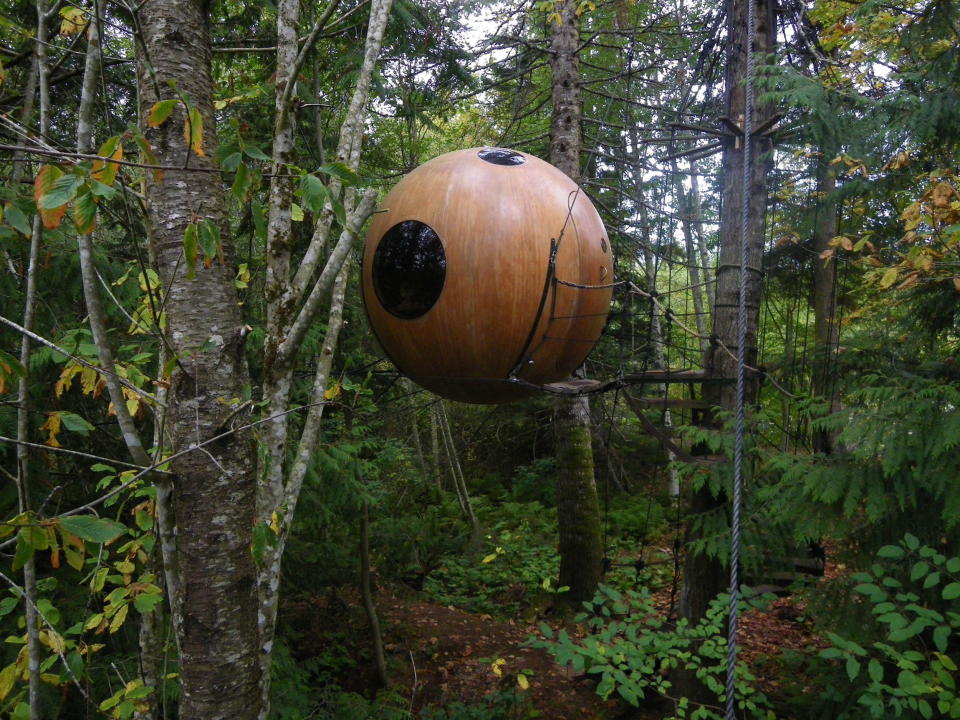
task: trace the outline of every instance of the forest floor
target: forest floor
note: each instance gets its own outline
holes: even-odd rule
[[[375,596],[392,687],[406,695],[413,710],[434,707],[446,708],[457,702],[467,705],[489,702],[493,696],[513,707],[509,713],[482,717],[555,720],[660,720],[670,714],[666,706],[633,708],[615,696],[604,702],[595,692],[595,680],[558,665],[544,650],[527,647],[528,638],[539,635],[539,623],[497,618],[427,601],[424,595],[402,587],[379,586]],[[777,657],[789,649],[803,656],[815,653],[825,645],[804,618],[804,602],[794,596],[777,599],[766,611],[750,610],[741,614],[739,626],[739,655],[756,677],[755,687],[782,709],[784,669]],[[284,614],[318,643],[314,648],[300,647],[308,655],[330,645],[330,633],[338,634],[340,643],[349,635],[360,644],[365,666],[372,668],[368,629],[359,597],[353,589],[342,589],[329,597],[295,601]],[[654,594],[654,605],[666,615],[670,606],[669,586]],[[359,692],[372,681],[372,672],[352,673]],[[827,566],[826,579],[836,575],[839,568]],[[529,687],[520,688],[518,677],[522,672]]]
[[[520,692],[528,698],[525,706],[539,711],[538,717],[553,720],[609,720],[626,716],[633,720],[661,720],[665,712],[650,708],[633,709],[615,696],[604,702],[595,692],[593,679],[558,665],[545,651],[524,646],[528,638],[539,634],[537,624],[500,621],[486,615],[471,614],[453,607],[387,595],[378,600],[384,621],[387,654],[407,663],[407,687],[415,689],[415,705],[445,705],[454,700],[466,703],[478,702],[493,692],[514,689],[520,671],[529,677],[529,688]],[[773,659],[784,650],[815,653],[818,640],[803,623],[802,604],[789,597],[778,599],[767,612],[752,610],[741,615],[739,634],[740,658],[749,664],[757,678],[757,687],[771,698],[779,693],[778,665]],[[669,588],[654,596],[657,607],[666,610],[669,605]],[[491,669],[495,660],[502,659],[499,676]]]

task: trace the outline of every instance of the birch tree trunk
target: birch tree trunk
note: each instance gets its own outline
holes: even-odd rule
[[[182,581],[180,611],[181,686],[180,715],[183,720],[256,718],[258,713],[260,676],[255,567],[250,549],[255,512],[256,456],[248,433],[233,433],[212,441],[229,429],[232,401],[243,396],[249,381],[243,346],[245,337],[233,280],[234,248],[222,213],[225,205],[221,180],[212,160],[216,149],[206,5],[200,0],[155,0],[140,7],[139,13],[145,51],[138,62],[143,130],[161,164],[204,171],[166,170],[161,180],[148,174],[145,189],[149,225],[162,286],[166,294],[166,340],[177,362],[170,378],[167,423],[172,452],[196,448],[173,461],[175,514],[178,536],[177,558]],[[184,256],[184,234],[189,224],[207,221],[219,229],[224,262],[196,263],[196,278],[190,280]],[[146,128],[146,113],[157,100],[188,97],[202,123],[202,152],[191,150],[183,139],[186,115],[182,103],[159,129]]]
[[[304,479],[318,441],[326,386],[340,330],[348,267],[345,263],[360,228],[372,211],[377,194],[371,189],[358,202],[351,191],[343,198],[347,221],[332,251],[326,246],[336,220],[330,201],[321,213],[306,251],[293,272],[290,239],[292,183],[275,180],[271,182],[267,248],[268,270],[266,289],[268,306],[264,366],[264,395],[270,419],[262,433],[266,459],[260,473],[262,479],[257,492],[257,523],[269,526],[279,523],[278,539],[264,550],[258,578],[259,617],[262,670],[260,717],[265,719],[269,712],[270,654],[275,634],[282,557]],[[291,104],[295,79],[310,47],[337,3],[331,1],[320,15],[298,53],[296,25],[299,17],[298,2],[286,0],[278,8],[278,72],[273,163],[279,169],[288,161],[293,145],[295,125]],[[358,167],[372,75],[393,0],[372,0],[363,62],[340,133],[336,159],[355,171]],[[301,433],[293,439],[288,412],[295,362],[303,337],[322,311],[322,301],[331,293],[328,330],[316,367],[310,405]],[[345,189],[335,177],[326,184],[332,197],[340,199]],[[296,449],[292,461],[287,461],[291,443]]]
[[[40,648],[35,559],[31,556],[23,565],[28,681],[28,703],[31,720],[40,720]],[[17,447],[17,487],[19,512],[24,513],[32,510],[29,449],[24,443],[29,441],[31,413],[28,376],[19,378],[17,397],[17,436],[19,443]],[[39,90],[39,133],[42,138],[47,134],[49,123],[49,73],[46,45],[38,39],[47,37],[48,8],[46,0],[37,0],[37,40],[34,45],[34,59]],[[24,307],[22,325],[28,332],[32,330],[33,319],[36,308],[36,277],[38,272],[39,250],[43,228],[38,214],[33,221],[24,285]],[[30,367],[31,339],[24,333],[21,338],[20,363],[25,369]],[[31,99],[26,99],[25,108],[30,106]]]
[[[595,480],[589,399],[585,396],[557,399],[554,412],[554,423],[557,445],[557,493],[560,561],[559,585],[571,588],[563,597],[565,602],[573,605],[592,598],[601,577],[603,553],[599,505]],[[550,138],[550,162],[576,182],[580,182],[581,120],[581,81],[578,57],[580,27],[576,0],[562,0],[559,6],[560,23],[551,25],[552,110]]]

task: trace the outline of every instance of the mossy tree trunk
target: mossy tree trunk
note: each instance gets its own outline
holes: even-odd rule
[[[556,493],[558,508],[560,567],[559,584],[570,588],[563,598],[572,605],[592,598],[601,577],[603,551],[599,505],[595,481],[589,400],[584,396],[558,400],[554,415],[558,460]],[[581,121],[581,81],[577,54],[580,27],[576,0],[563,0],[559,7],[560,22],[551,26],[552,115],[551,124],[550,162],[576,182],[580,181]]]

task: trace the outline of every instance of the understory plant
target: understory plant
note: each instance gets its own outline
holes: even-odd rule
[[[699,623],[691,626],[684,618],[673,624],[656,610],[648,589],[623,593],[602,584],[591,603],[584,603],[585,611],[574,620],[585,624],[589,631],[583,638],[574,639],[564,630],[555,633],[548,625],[541,624],[542,639],[531,640],[532,646],[544,648],[562,665],[571,665],[576,672],[597,675],[597,694],[606,699],[615,693],[637,708],[643,701],[659,698],[668,702],[672,708],[665,720],[722,720],[727,659],[726,622],[729,598],[723,594],[711,602],[709,610]],[[753,687],[754,678],[744,663],[738,663],[736,671],[737,706],[743,717],[771,720],[774,716],[765,696]],[[717,697],[716,705],[708,705],[674,695],[671,675],[676,671],[693,672],[703,685]]]
[[[907,533],[898,544],[882,546],[877,552],[877,561],[866,571],[854,574],[852,579],[858,583],[852,590],[870,607],[871,619],[857,636],[859,641],[834,633],[827,633],[831,646],[820,652],[820,659],[841,666],[848,682],[827,684],[820,697],[824,704],[817,710],[839,720],[870,718],[960,718],[960,695],[957,691],[957,673],[960,662],[960,557],[948,557],[934,548],[921,544],[916,536]]]

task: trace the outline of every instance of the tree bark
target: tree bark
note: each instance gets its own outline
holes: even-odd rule
[[[182,584],[180,718],[192,720],[220,718],[243,719],[258,717],[260,674],[255,567],[250,549],[255,512],[256,456],[248,433],[235,433],[198,447],[230,429],[231,403],[245,394],[249,381],[243,346],[244,334],[233,277],[234,249],[223,214],[224,202],[222,183],[213,162],[216,149],[206,5],[200,0],[155,0],[142,6],[139,15],[145,52],[139,59],[142,121],[146,135],[161,165],[209,168],[211,173],[167,170],[159,181],[148,173],[145,190],[149,223],[161,281],[166,294],[167,342],[177,361],[169,383],[167,424],[172,452],[196,448],[173,461],[175,514],[178,537],[177,555]],[[195,279],[188,279],[183,240],[188,224],[206,220],[219,228],[224,262],[214,260],[209,268],[198,260]],[[159,129],[146,128],[146,113],[157,100],[187,97],[203,121],[202,156],[190,150],[184,140],[185,111],[181,103]]]
[[[742,138],[726,138],[724,147],[722,169],[724,181],[720,230],[720,249],[713,319],[713,334],[735,355],[737,350],[737,310],[740,299],[739,278],[741,263],[746,263],[747,273],[746,305],[747,317],[745,357],[748,365],[756,366],[758,320],[763,277],[762,258],[769,163],[770,142],[754,136],[752,143],[749,186],[743,187],[744,154]],[[754,54],[760,58],[773,51],[775,39],[774,5],[768,0],[732,0],[728,16],[728,37],[726,79],[727,115],[742,128],[746,109],[744,82],[747,69],[747,24],[748,2],[754,2],[756,23]],[[703,617],[711,600],[726,589],[729,578],[721,560],[703,553],[690,552],[686,559],[680,602],[680,615],[695,624]],[[704,399],[711,405],[732,413],[736,406],[736,361],[721,348],[713,346],[707,356],[707,367],[728,381],[709,383],[704,387]],[[690,510],[695,522],[697,516],[718,511],[727,501],[725,491],[715,496],[706,483],[694,492]],[[741,208],[745,191],[749,200],[748,250],[745,258],[741,257]],[[685,694],[695,699],[703,699],[705,690],[695,679],[688,677],[677,684]],[[758,377],[748,374],[744,401],[747,407],[755,404],[759,388]],[[768,105],[755,104],[751,125],[756,128],[772,116],[773,108]],[[695,526],[689,526],[688,540],[699,536]]]
[[[815,325],[815,347],[812,371],[812,395],[828,401],[831,411],[839,411],[839,389],[835,379],[835,362],[839,341],[839,327],[836,316],[837,304],[837,258],[821,259],[820,255],[830,248],[830,241],[838,234],[838,209],[835,195],[836,187],[836,170],[826,162],[833,153],[825,152],[818,171],[818,200],[816,208],[813,242],[813,286]],[[832,451],[835,434],[825,430],[814,430],[812,441],[814,451],[828,454]]]
[[[557,399],[554,412],[554,424],[557,440],[557,493],[560,561],[559,585],[571,588],[563,597],[564,603],[574,605],[593,597],[601,577],[603,553],[599,506],[595,480],[589,399],[585,396]],[[578,56],[580,26],[576,0],[562,0],[558,8],[561,22],[551,25],[552,108],[550,138],[550,162],[576,182],[580,182],[580,153],[582,145],[581,120],[581,81]]]

